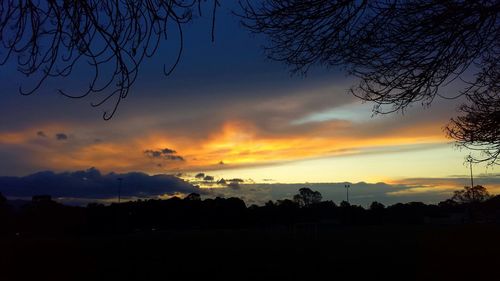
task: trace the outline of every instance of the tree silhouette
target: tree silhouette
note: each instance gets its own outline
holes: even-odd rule
[[[251,32],[264,34],[270,39],[265,49],[269,58],[289,64],[294,72],[306,73],[312,65],[339,66],[345,67],[350,74],[360,78],[359,84],[351,89],[352,94],[364,100],[375,102],[374,113],[386,113],[405,110],[409,105],[417,102],[429,106],[437,96],[450,99],[466,95],[468,102],[459,108],[466,115],[452,120],[448,127],[448,135],[457,140],[458,145],[478,148],[486,153],[487,157],[475,160],[495,162],[499,154],[499,84],[500,79],[498,65],[500,50],[500,22],[498,18],[500,3],[494,0],[462,1],[411,1],[377,0],[370,1],[344,0],[333,1],[329,0],[308,1],[294,0],[263,0],[257,4],[247,1],[241,2],[243,23]],[[454,96],[443,96],[438,90],[456,80],[462,80],[467,85]]]
[[[379,211],[385,209],[385,205],[383,205],[383,204],[376,201],[375,201],[371,203],[369,209],[372,211]]]
[[[200,194],[196,193],[191,193],[187,195],[184,199],[184,200],[191,201],[201,201],[201,197]]]
[[[304,187],[299,189],[299,194],[294,195],[293,200],[295,202],[301,207],[308,207],[314,204],[321,202],[322,198],[322,197],[321,193],[317,191],[313,191],[306,187]]]
[[[341,202],[339,206],[342,208],[347,208],[351,207],[351,204],[348,202],[344,200],[342,201]]]
[[[177,57],[173,65],[163,67],[164,74],[169,75],[179,62],[183,49],[183,26],[192,21],[194,10],[201,14],[203,0],[133,0],[113,1],[109,0],[61,1],[5,0],[0,3],[0,65],[4,65],[11,59],[16,60],[19,71],[28,76],[37,76],[35,86],[29,89],[19,88],[20,94],[29,95],[37,91],[49,77],[66,77],[72,74],[75,67],[83,62],[90,64],[93,74],[87,90],[80,94],[71,94],[58,90],[63,95],[73,98],[82,98],[96,93],[100,98],[91,106],[99,106],[114,98],[113,110],[104,112],[103,119],[110,119],[116,111],[120,101],[126,97],[138,74],[139,68],[144,59],[153,56],[160,47],[161,41],[165,41],[168,36],[178,36],[179,42]],[[219,4],[218,0],[212,0],[212,41],[214,37],[215,11]]]
[[[7,200],[3,195],[4,194],[0,193],[0,206],[4,206],[2,205],[6,204]]]
[[[451,200],[460,204],[465,204],[478,203],[483,202],[490,198],[491,198],[491,196],[485,187],[484,187],[480,185],[477,185],[473,187],[465,186],[462,190],[454,191],[454,194]]]
[[[470,86],[475,88],[468,97],[471,103],[462,105],[459,110],[465,114],[452,119],[447,129],[449,135],[456,140],[460,145],[469,149],[483,152],[481,158],[478,157],[470,159],[474,162],[488,162],[492,164],[499,164],[500,144],[500,69],[497,61],[494,61],[483,71],[488,73],[487,75],[483,74],[479,77],[475,84]],[[493,76],[497,80],[492,80]]]

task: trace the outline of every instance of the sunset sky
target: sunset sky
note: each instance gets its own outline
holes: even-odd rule
[[[13,62],[0,68],[0,176],[23,176],[44,170],[57,172],[83,170],[94,167],[105,173],[143,172],[149,174],[181,174],[182,178],[191,181],[196,173],[203,172],[219,179],[241,178],[249,185],[277,188],[283,184],[330,183],[361,182],[372,184],[375,189],[382,183],[406,188],[390,191],[394,196],[405,195],[406,201],[420,200],[419,194],[441,194],[424,200],[437,201],[453,190],[468,184],[469,168],[463,163],[468,151],[456,149],[442,130],[450,118],[456,115],[457,100],[437,99],[430,108],[416,104],[406,112],[372,116],[372,104],[362,102],[347,92],[357,81],[339,69],[313,68],[306,76],[292,75],[286,66],[266,59],[261,47],[265,38],[249,34],[229,12],[229,7],[222,7],[217,18],[216,41],[211,43],[209,18],[198,19],[185,30],[185,49],[180,63],[172,75],[166,78],[162,73],[163,65],[174,62],[178,39],[173,35],[154,57],[143,64],[136,83],[112,120],[104,122],[101,117],[103,111],[112,107],[112,102],[96,108],[90,107],[90,102],[99,100],[96,96],[80,100],[72,100],[57,94],[56,88],[76,93],[89,80],[84,66],[72,79],[56,78],[48,81],[34,96],[20,96],[17,87],[34,82],[19,74]],[[498,168],[476,165],[473,170],[479,181],[495,193],[500,192]],[[443,94],[454,94],[451,88],[444,90]],[[231,195],[239,195],[233,189]]]

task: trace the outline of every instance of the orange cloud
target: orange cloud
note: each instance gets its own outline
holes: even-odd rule
[[[434,178],[419,178],[395,180],[388,181],[387,183],[393,185],[402,185],[412,187],[401,191],[391,192],[388,194],[397,196],[402,195],[407,195],[425,193],[433,192],[450,193],[455,190],[461,189],[465,186],[470,185],[468,176],[462,177]],[[500,194],[500,183],[496,180],[492,179],[498,179],[498,174],[485,177],[476,177],[474,185],[484,185],[491,194]]]
[[[0,144],[15,145],[21,145],[29,143],[41,137],[36,135],[38,132],[42,132],[48,136],[46,137],[51,137],[57,133],[59,133],[65,130],[66,126],[59,124],[52,124],[43,126],[43,130],[35,128],[30,128],[19,131],[0,132]]]
[[[63,170],[82,169],[94,166],[104,171],[113,171],[122,172],[134,170],[155,173],[162,172],[207,170],[271,164],[304,159],[340,155],[362,153],[364,149],[382,147],[429,143],[442,143],[447,141],[436,124],[422,124],[373,136],[367,135],[361,137],[355,132],[358,125],[347,121],[324,122],[314,127],[303,129],[298,134],[288,129],[286,133],[273,134],[261,131],[252,121],[228,120],[221,127],[213,130],[207,136],[199,138],[189,138],[172,133],[154,132],[139,136],[132,134],[122,138],[95,142],[92,138],[78,137],[79,132],[76,128],[72,133],[78,136],[63,145],[49,143],[40,148],[40,144],[32,144],[32,140],[37,138],[37,129],[31,129],[19,132],[4,133],[0,135],[0,144],[18,145],[33,151],[33,159],[26,160],[36,162],[45,169]],[[144,154],[144,150],[165,148],[174,149],[186,161],[163,161],[159,159],[152,159]],[[71,127],[55,126],[48,126],[40,129],[48,134],[52,134],[58,131],[66,131]],[[85,134],[92,134],[87,127]],[[349,131],[353,132],[351,137]]]

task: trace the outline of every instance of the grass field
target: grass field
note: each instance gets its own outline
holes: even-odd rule
[[[359,278],[366,280],[495,280],[500,262],[500,225],[468,225],[426,226],[351,226],[326,229],[296,229],[286,228],[264,229],[245,229],[191,230],[141,233],[122,235],[90,236],[74,237],[22,236],[2,237],[0,244],[2,280],[261,280],[265,279],[284,280],[345,280]]]

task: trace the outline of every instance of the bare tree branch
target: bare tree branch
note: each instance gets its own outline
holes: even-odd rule
[[[63,1],[5,0],[0,3],[0,65],[4,65],[11,59],[16,61],[20,72],[36,80],[35,86],[27,89],[20,87],[19,92],[24,95],[30,95],[37,91],[49,77],[66,77],[72,74],[75,67],[79,62],[86,62],[92,67],[94,74],[87,89],[81,94],[71,94],[59,89],[61,94],[71,98],[82,98],[91,95],[97,95],[97,100],[91,106],[99,106],[109,101],[114,100],[113,110],[104,112],[103,118],[108,120],[114,115],[122,99],[126,98],[138,75],[139,67],[145,58],[153,56],[160,47],[160,42],[167,39],[175,25],[180,37],[177,58],[173,65],[165,68],[165,75],[169,75],[178,64],[183,50],[183,26],[193,20],[193,10],[197,8],[201,12],[202,0],[67,0]],[[214,0],[213,18],[219,3]],[[212,27],[212,39],[214,31]]]
[[[456,139],[461,146],[483,148],[489,160],[475,159],[495,162],[500,152],[499,121],[498,63],[500,50],[500,2],[493,0],[405,0],[263,0],[258,2],[240,1],[242,22],[251,32],[265,34],[269,40],[265,48],[269,58],[289,64],[293,72],[305,73],[312,65],[321,65],[329,67],[341,66],[360,79],[359,84],[350,89],[354,95],[366,101],[375,102],[374,113],[387,113],[404,110],[410,105],[417,102],[429,106],[437,96],[453,99],[465,95],[470,102],[459,107],[465,116],[454,119],[448,128],[449,136]],[[464,80],[469,86],[452,97],[442,96],[438,90],[457,79]],[[466,73],[475,73],[475,81],[468,81]],[[474,137],[466,136],[471,133],[467,130],[474,130]]]

